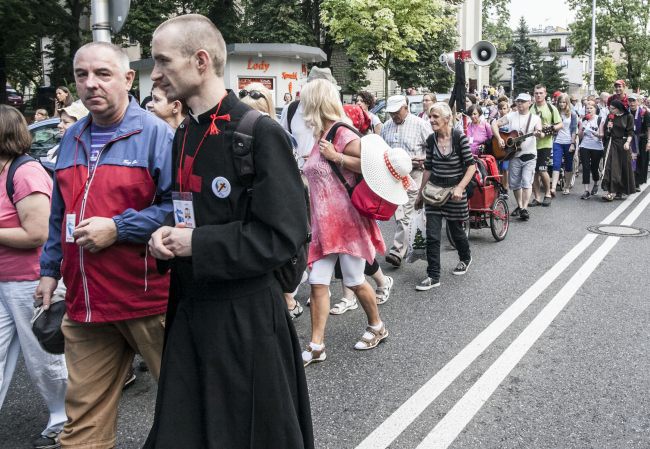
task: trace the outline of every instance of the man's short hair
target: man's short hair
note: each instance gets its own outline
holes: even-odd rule
[[[534,90],[538,90],[542,89],[547,90],[546,86],[542,84],[537,84],[536,86],[535,84]]]
[[[77,55],[83,50],[91,48],[104,48],[109,50],[113,52],[116,56],[118,64],[123,71],[125,73],[131,70],[130,63],[128,55],[124,52],[122,48],[117,45],[107,42],[98,41],[88,43],[79,48],[75,54],[74,61],[76,61]]]
[[[199,14],[188,14],[172,18],[164,22],[155,30],[154,35],[163,29],[175,24],[182,32],[179,33],[179,46],[181,53],[185,56],[191,56],[201,49],[205,50],[209,55],[212,60],[214,71],[218,77],[223,77],[227,57],[226,44],[221,33],[211,20],[204,16]]]

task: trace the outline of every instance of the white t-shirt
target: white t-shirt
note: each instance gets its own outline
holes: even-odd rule
[[[570,127],[571,123],[571,116],[567,117],[563,114],[560,114],[561,118],[562,118],[563,128],[559,130],[556,136],[555,141],[559,144],[572,144]]]
[[[521,134],[526,134],[531,133],[536,129],[541,130],[542,125],[540,117],[538,115],[529,113],[522,115],[517,111],[509,113],[507,116],[508,120],[508,126],[510,131],[517,131]],[[536,136],[530,136],[521,143],[521,150],[516,153],[516,157],[519,157],[525,154],[530,154],[537,155],[536,140]],[[530,118],[530,124],[528,125],[529,116]]]
[[[307,126],[303,118],[303,104],[298,102],[298,106],[292,119],[291,124],[291,134],[295,139],[297,143],[296,149],[296,153],[298,157],[298,165],[301,170],[308,156],[309,156],[315,143],[315,138],[313,134],[313,130]],[[287,105],[284,109],[281,116],[281,125],[288,131],[289,129],[287,121]]]

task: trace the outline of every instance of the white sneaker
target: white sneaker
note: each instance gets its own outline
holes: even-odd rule
[[[389,276],[385,276],[385,280],[386,284],[382,287],[377,287],[375,291],[377,304],[382,304],[388,301],[394,282],[393,278]]]

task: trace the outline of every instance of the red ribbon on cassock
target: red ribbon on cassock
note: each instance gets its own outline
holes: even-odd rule
[[[210,126],[208,130],[208,134],[211,135],[216,135],[220,134],[220,132],[216,125],[216,121],[219,120],[230,122],[231,120],[230,114],[220,115],[222,116],[217,116],[216,113],[211,115],[210,114],[211,121],[212,119]]]

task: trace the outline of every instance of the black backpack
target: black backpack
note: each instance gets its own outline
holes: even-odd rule
[[[264,116],[259,111],[251,109],[244,114],[237,125],[233,135],[233,151],[235,168],[241,183],[245,187],[248,196],[247,219],[250,211],[250,203],[252,199],[255,170],[253,154],[253,134],[256,123]],[[308,237],[293,257],[282,266],[273,271],[284,293],[290,293],[296,290],[300,283],[304,272],[307,268],[308,252],[308,247],[311,236],[308,232]],[[306,201],[308,206],[308,196],[305,192]]]
[[[7,175],[6,184],[6,191],[9,198],[14,205],[13,196],[15,192],[15,188],[13,180],[16,170],[21,166],[28,162],[35,161],[37,160],[27,154],[23,154],[13,160],[9,166]]]

